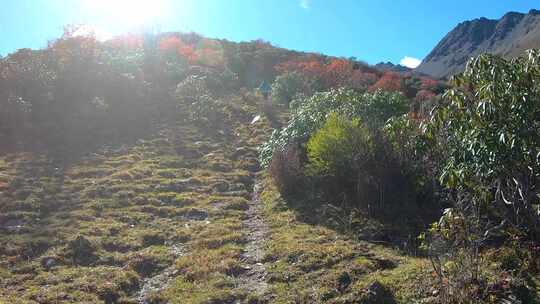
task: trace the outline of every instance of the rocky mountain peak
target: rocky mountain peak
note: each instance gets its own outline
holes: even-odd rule
[[[436,77],[445,78],[461,71],[469,58],[484,53],[500,54],[504,56],[515,56],[523,53],[527,48],[540,47],[540,11],[532,9],[528,14],[516,12],[508,12],[498,20],[490,19],[484,17],[460,23],[442,39],[416,70],[416,71]]]

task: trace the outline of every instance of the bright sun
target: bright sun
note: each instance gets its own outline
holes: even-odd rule
[[[97,18],[102,22],[115,27],[113,30],[120,29],[126,29],[133,28],[159,22],[160,17],[168,12],[167,0],[84,0],[84,5],[86,10]]]

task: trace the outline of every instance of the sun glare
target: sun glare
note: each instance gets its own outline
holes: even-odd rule
[[[167,0],[84,0],[85,9],[97,19],[101,23],[106,24],[107,29],[102,29],[109,31],[122,31],[134,29],[144,26],[159,24],[159,20],[168,12]]]

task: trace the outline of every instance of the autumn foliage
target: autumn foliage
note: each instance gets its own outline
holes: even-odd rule
[[[183,57],[190,62],[196,62],[197,56],[195,50],[195,46],[184,42],[180,37],[173,36],[167,37],[160,39],[158,47],[161,51],[168,52],[175,54],[175,55]]]
[[[110,134],[121,135],[120,129],[135,130],[134,124],[142,128],[153,119],[151,114],[171,115],[170,107],[174,104],[172,94],[179,83],[192,76],[204,79],[212,93],[217,95],[231,93],[243,87],[251,88],[258,87],[262,81],[273,83],[277,79],[282,79],[281,88],[287,88],[282,103],[287,104],[297,95],[309,96],[315,93],[341,87],[352,89],[360,92],[381,90],[405,92],[407,97],[421,101],[432,98],[441,84],[431,79],[389,72],[383,73],[364,63],[351,59],[330,57],[318,54],[297,52],[276,47],[262,40],[236,43],[225,40],[208,39],[193,33],[131,33],[118,36],[104,42],[99,40],[89,31],[74,26],[67,27],[61,38],[52,41],[42,50],[23,49],[0,59],[0,139],[15,144],[25,143],[62,146],[69,142],[74,146],[84,147],[88,141],[80,139],[108,140]],[[296,83],[288,83],[291,78]],[[283,75],[295,75],[288,78]]]
[[[318,85],[320,89],[326,89],[343,86],[358,89],[364,89],[374,82],[377,77],[377,72],[366,67],[360,68],[355,66],[352,61],[341,58],[337,58],[326,60],[321,57],[313,57],[308,59],[294,60],[287,61],[276,66],[276,70],[282,73],[287,72],[297,72],[312,78]]]
[[[398,91],[403,92],[404,88],[403,82],[403,78],[396,72],[386,71],[379,80],[368,89],[372,92],[378,90],[376,89],[381,89],[387,91]]]

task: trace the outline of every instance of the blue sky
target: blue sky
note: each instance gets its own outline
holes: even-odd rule
[[[538,0],[330,0],[0,0],[0,54],[4,56],[21,47],[40,48],[61,34],[63,25],[78,23],[89,24],[97,28],[104,36],[117,34],[145,24],[158,24],[161,31],[194,31],[208,37],[229,39],[235,41],[251,40],[260,38],[282,47],[305,51],[313,51],[336,56],[355,57],[373,64],[382,61],[400,62],[405,56],[421,59],[426,56],[439,40],[459,22],[480,17],[499,18],[508,11],[528,12],[532,8],[540,9]]]

